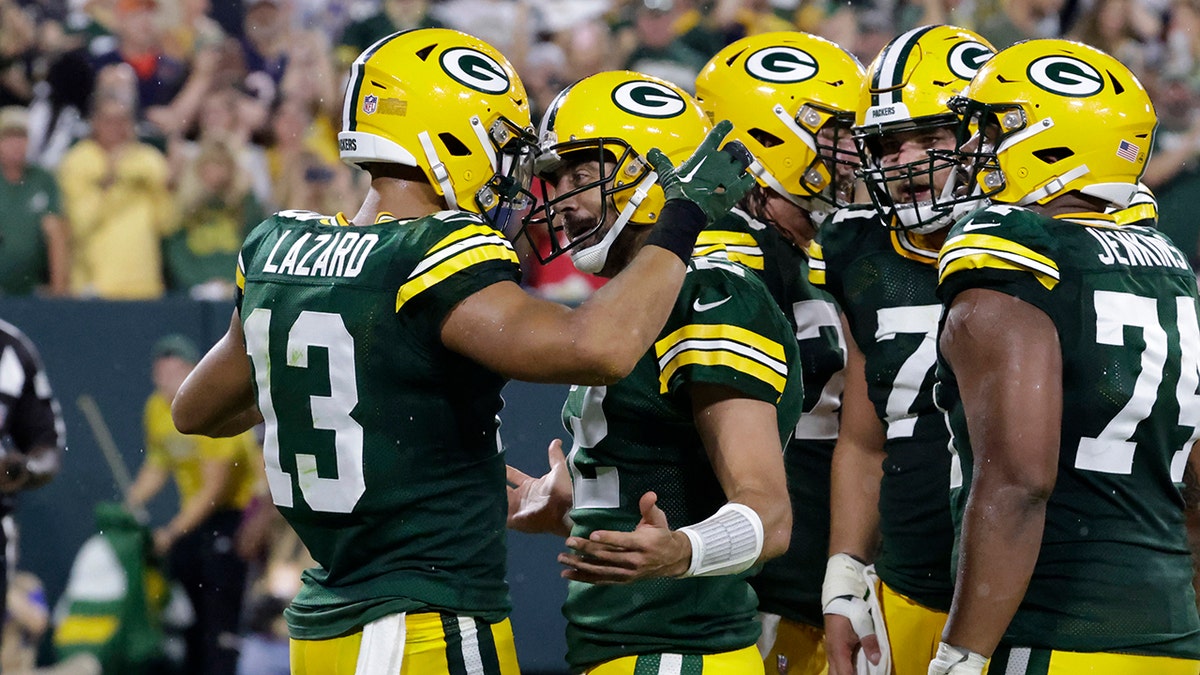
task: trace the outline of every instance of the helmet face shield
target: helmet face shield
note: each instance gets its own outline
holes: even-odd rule
[[[591,245],[604,235],[603,228],[615,219],[615,198],[636,188],[650,171],[626,141],[614,138],[600,138],[563,142],[543,149],[532,164],[539,182],[535,189],[535,203],[524,219],[520,234],[526,238],[539,261],[544,264],[587,243]],[[563,212],[562,206],[565,202],[579,198],[592,191],[596,193],[587,200],[596,204],[592,219],[577,219]]]

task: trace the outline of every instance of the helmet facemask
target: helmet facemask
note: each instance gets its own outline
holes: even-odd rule
[[[773,223],[765,211],[765,190],[769,189],[807,213],[817,228],[837,210],[851,201],[859,162],[857,152],[853,148],[850,128],[853,124],[853,113],[833,111],[814,103],[807,103],[802,106],[793,119],[789,118],[787,126],[807,147],[812,160],[799,174],[800,185],[807,193],[795,194],[757,160],[747,170],[758,179],[758,189],[749,192],[743,204],[749,214],[764,223]],[[766,148],[772,147],[785,141],[758,129],[745,132]],[[782,115],[782,106],[777,106],[778,112]]]
[[[967,188],[966,176],[953,148],[928,147],[924,158],[884,167],[881,160],[887,153],[885,146],[891,135],[906,132],[934,134],[938,129],[947,131],[951,139],[957,140],[954,117],[941,115],[919,122],[884,130],[879,128],[859,128],[854,135],[862,163],[860,173],[866,184],[869,196],[889,229],[927,234],[948,226],[965,205],[983,198]],[[923,195],[916,200],[894,195],[894,191],[904,195]],[[942,186],[937,186],[939,172],[945,175]]]
[[[533,172],[533,164],[537,146],[536,137],[531,129],[523,128],[500,115],[492,124],[486,134],[480,135],[481,125],[476,118],[471,118],[472,125],[496,173],[475,193],[475,203],[484,219],[497,229],[508,234],[514,222],[513,216],[532,209],[537,201],[530,188]]]
[[[525,217],[521,233],[527,239],[540,263],[545,264],[568,251],[576,267],[585,273],[596,274],[603,269],[610,249],[658,177],[628,143],[618,138],[599,138],[555,143],[545,143],[534,164],[535,173],[543,181],[540,187],[543,198]],[[599,211],[590,224],[572,224],[560,207],[564,202],[590,190],[599,190]],[[568,190],[557,194],[556,187],[563,171],[588,162],[596,162],[597,172],[595,179],[571,185]],[[619,202],[625,202],[624,208],[618,209]],[[602,233],[598,242],[593,240]]]
[[[988,199],[1004,190],[1006,183],[997,155],[997,149],[1027,127],[1027,119],[1023,109],[1017,105],[990,105],[961,96],[954,96],[947,105],[960,118],[956,133],[956,147],[953,153],[960,165],[966,188],[970,193],[970,203]],[[956,209],[956,216],[966,215],[960,209]]]

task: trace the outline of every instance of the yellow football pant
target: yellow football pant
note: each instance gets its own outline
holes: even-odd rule
[[[880,581],[877,589],[882,615],[882,620],[886,630],[890,648],[893,675],[927,675],[929,663],[936,654],[948,614],[921,605],[895,591]]]
[[[773,614],[759,613],[759,620],[763,627],[763,634],[759,641],[758,648],[763,657],[764,668],[767,675],[828,675],[828,665],[825,652],[823,630],[803,623],[797,622]]]
[[[603,663],[585,671],[586,675],[763,675],[762,660],[756,647],[752,645],[735,651],[704,655],[655,654],[624,657]]]
[[[510,622],[506,619],[500,623],[489,624],[477,618],[427,612],[387,616],[368,624],[362,631],[342,637],[324,640],[290,640],[290,663],[292,675],[520,675]]]

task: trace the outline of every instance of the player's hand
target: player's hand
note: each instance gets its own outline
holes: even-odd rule
[[[846,554],[837,554],[829,559],[822,589],[822,601],[825,624],[826,653],[830,668],[830,675],[853,675],[857,672],[855,660],[860,650],[871,664],[878,665],[881,655],[874,619],[866,599],[872,590],[867,585],[863,572],[865,565]]]
[[[558,561],[568,568],[561,575],[571,580],[597,584],[627,583],[649,578],[677,577],[687,572],[691,559],[691,544],[686,534],[670,530],[665,514],[657,505],[657,494],[648,491],[640,500],[641,520],[632,532],[608,531],[594,531],[588,538],[570,537],[565,544],[575,552],[559,554]]]
[[[566,537],[570,534],[568,514],[573,504],[572,486],[560,439],[555,439],[549,444],[548,451],[549,471],[540,478],[534,478],[511,466],[506,467],[509,486],[507,490],[508,500],[507,525],[509,529],[529,533],[551,533]]]
[[[936,655],[929,665],[928,670],[928,675],[981,675],[988,661],[983,655],[964,648],[955,647],[941,641]]]
[[[692,155],[677,167],[657,148],[651,149],[646,158],[658,174],[658,183],[662,188],[666,199],[685,199],[698,205],[710,223],[730,210],[755,184],[755,178],[746,171],[753,158],[741,142],[732,141],[719,151],[720,143],[732,129],[732,123],[722,119],[708,134]]]

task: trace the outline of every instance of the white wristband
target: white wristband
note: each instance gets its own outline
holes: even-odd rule
[[[968,649],[952,646],[944,642],[940,642],[936,656],[930,663],[928,670],[928,675],[981,675],[988,661],[987,657]]]
[[[764,531],[760,516],[751,508],[740,503],[729,502],[722,506],[716,513],[699,523],[679,528],[690,540],[692,549],[691,564],[682,577],[729,575],[741,573],[753,566],[761,554],[764,541]]]
[[[849,598],[866,599],[870,590],[863,575],[865,565],[846,553],[838,553],[829,558],[825,575],[822,586],[822,596],[821,600],[822,608],[828,608],[831,602],[839,598],[851,597]]]

